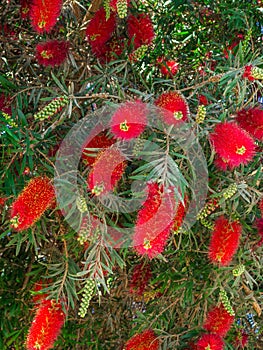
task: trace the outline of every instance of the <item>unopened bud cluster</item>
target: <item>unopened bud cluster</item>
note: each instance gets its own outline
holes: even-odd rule
[[[209,200],[207,204],[205,206],[197,215],[197,220],[201,220],[205,218],[213,212],[219,205],[218,201],[215,199],[211,199],[213,200]]]
[[[103,183],[99,185],[95,185],[91,192],[96,196],[98,196],[104,191],[105,187]]]
[[[34,118],[41,121],[46,119],[52,116],[57,113],[67,104],[69,100],[68,96],[65,95],[57,98],[56,98],[52,101],[40,111],[34,115]]]
[[[215,229],[214,228],[214,223],[213,223],[209,221],[204,218],[202,218],[201,220],[200,218],[200,223],[205,227],[211,230]]]
[[[242,42],[242,46],[244,51],[246,50],[248,46],[252,36],[252,30],[250,27],[247,32],[243,41]]]
[[[231,316],[235,316],[235,313],[230,303],[229,299],[225,290],[221,289],[220,292],[219,296],[223,305],[226,310]]]
[[[263,69],[255,66],[256,67],[252,67],[251,72],[251,76],[255,79],[259,80],[263,79]]]
[[[143,149],[145,144],[146,140],[142,138],[137,138],[137,139],[134,145],[133,150],[132,152],[134,156],[138,156]]]
[[[127,9],[128,7],[127,0],[117,0],[117,11],[119,18],[123,18],[127,17]]]
[[[78,209],[81,213],[84,213],[88,211],[88,209],[85,197],[81,196],[80,196],[78,197],[77,197],[76,201],[76,205]]]
[[[196,118],[196,123],[199,124],[203,123],[205,119],[206,115],[206,108],[205,106],[201,104],[201,105],[198,106]]]
[[[236,266],[232,271],[233,276],[237,277],[242,275],[243,274],[245,270],[245,266],[242,264],[240,264]]]
[[[78,235],[77,239],[80,244],[83,245],[88,241],[88,238],[90,233],[88,229],[84,227],[82,228],[78,231]]]
[[[234,183],[232,184],[225,190],[224,191],[222,194],[222,195],[225,200],[229,199],[236,193],[238,188],[237,189],[237,185],[238,184]]]
[[[10,115],[2,111],[1,112],[7,124],[11,127],[18,127],[18,126],[14,120],[12,119]]]
[[[110,17],[110,0],[104,0],[103,5],[105,12],[106,16],[106,20],[108,20]]]
[[[87,280],[85,284],[82,298],[79,310],[79,316],[83,318],[86,315],[88,307],[89,307],[90,301],[92,298],[94,294],[95,286],[95,281],[92,279],[87,279]]]
[[[131,62],[135,62],[143,58],[143,57],[147,51],[148,49],[148,45],[142,45],[133,52],[129,55],[129,59]]]

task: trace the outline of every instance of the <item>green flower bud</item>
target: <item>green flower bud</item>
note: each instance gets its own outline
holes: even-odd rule
[[[221,288],[219,296],[222,303],[225,309],[231,316],[235,316],[235,313],[230,303],[229,299],[225,290]]]

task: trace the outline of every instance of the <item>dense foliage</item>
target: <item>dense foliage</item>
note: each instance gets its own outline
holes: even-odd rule
[[[0,349],[126,349],[263,349],[262,296],[263,192],[262,188],[263,126],[263,21],[261,1],[217,0],[213,1],[135,0],[92,0],[46,0],[41,13],[42,0],[6,0],[1,3],[0,39],[1,56],[0,63],[0,272],[0,311]],[[125,209],[134,199],[141,199],[142,205],[130,211]],[[154,213],[156,221],[146,224]]]

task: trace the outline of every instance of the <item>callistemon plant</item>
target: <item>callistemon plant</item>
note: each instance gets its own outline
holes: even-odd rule
[[[262,164],[263,156],[263,1],[254,1],[80,0],[0,0],[0,316],[0,350],[99,350],[235,350],[263,350],[262,291],[263,208]]]

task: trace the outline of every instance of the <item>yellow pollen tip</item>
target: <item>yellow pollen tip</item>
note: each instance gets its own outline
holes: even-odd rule
[[[120,123],[120,130],[125,131],[125,132],[129,130],[130,126],[127,125],[127,121],[125,120],[124,122]]]
[[[151,242],[149,240],[145,239],[143,245],[144,249],[148,250],[148,249],[152,248]]]
[[[183,118],[183,114],[180,110],[179,112],[174,112],[174,118],[177,120],[181,120]]]
[[[238,148],[237,147],[236,154],[243,155],[246,151],[246,150],[245,146],[241,146],[243,147]]]

